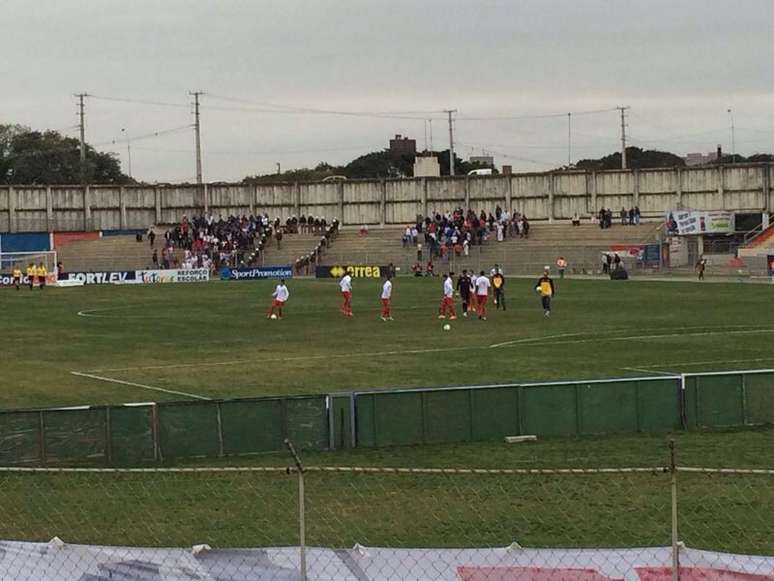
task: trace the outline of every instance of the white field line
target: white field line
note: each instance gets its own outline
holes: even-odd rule
[[[283,362],[307,360],[333,359],[363,357],[370,357],[448,352],[482,349],[487,347],[472,346],[468,347],[434,348],[430,349],[399,350],[376,352],[356,352],[345,354],[335,354],[270,358],[262,358],[258,357],[252,358],[214,362],[174,364],[118,368],[101,369],[89,370],[96,372],[113,372],[145,370],[186,368],[238,365],[258,361],[262,363],[269,362]]]
[[[100,381],[123,385],[175,395],[179,395],[195,399],[204,400],[209,400],[210,398],[203,396],[186,392],[168,389],[141,384],[87,373],[75,371],[71,371],[70,373],[76,376],[83,377]]]
[[[255,357],[248,359],[240,359],[212,362],[169,364],[115,368],[104,368],[87,370],[94,373],[119,372],[126,372],[146,370],[157,370],[228,366],[254,362],[268,363],[336,359],[345,359],[367,357],[376,357],[400,355],[412,355],[489,349],[495,347],[508,347],[550,340],[565,336],[574,336],[583,334],[566,334],[562,335],[523,338],[504,343],[491,345],[401,350],[395,350],[376,352],[355,352],[344,354],[334,354],[265,358]],[[678,333],[622,336],[606,336],[592,337],[584,339],[551,341],[550,346],[568,344],[579,344],[625,340],[635,340],[694,336],[708,336],[722,334],[745,334],[774,333],[774,328],[732,331],[722,330],[688,333],[682,332]],[[695,327],[703,329],[708,327]]]
[[[696,337],[718,335],[737,335],[760,334],[770,334],[774,333],[774,328],[765,329],[745,330],[732,331],[724,330],[687,333],[683,332],[677,333],[669,333],[646,335],[617,336],[603,337],[576,340],[558,341],[551,344],[553,345],[576,344],[582,344],[598,342],[621,341],[630,341],[656,339],[682,337]]]
[[[153,313],[149,314],[128,315],[120,314],[101,314],[119,310],[134,309],[143,309],[146,305],[132,305],[128,306],[97,308],[81,310],[77,312],[77,316],[89,318],[127,319],[135,319],[156,318],[159,316]],[[290,313],[302,315],[332,313],[338,312],[336,307],[329,309],[293,309]],[[392,311],[426,310],[429,312],[437,312],[437,305],[428,304],[427,306],[407,306],[405,307],[395,306],[390,307]],[[361,312],[372,313],[376,313],[381,312],[381,307],[373,306],[355,309],[355,313]],[[265,315],[265,310],[258,305],[256,313],[259,315]]]
[[[498,348],[512,345],[537,342],[547,340],[588,335],[588,333],[564,333],[566,334],[551,335],[540,337],[534,337],[517,339],[489,345],[488,348]]]
[[[719,365],[723,364],[744,363],[770,361],[774,361],[774,357],[769,357],[765,358],[754,358],[746,359],[724,360],[701,361],[689,362],[679,362],[661,363],[653,365],[642,365],[640,366],[643,370],[647,368],[651,369],[659,367],[676,366],[684,367],[689,366],[712,365],[710,364]],[[627,368],[631,370],[635,368]]]
[[[642,367],[621,367],[622,370],[632,371],[640,373],[644,373],[660,375],[669,376],[671,377],[677,374],[665,371],[661,371],[656,369],[646,369]]]

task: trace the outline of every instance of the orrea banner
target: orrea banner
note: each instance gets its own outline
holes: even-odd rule
[[[386,274],[389,270],[388,266],[368,265],[336,265],[332,266],[316,266],[316,278],[340,278],[346,273],[355,278],[379,278]]]

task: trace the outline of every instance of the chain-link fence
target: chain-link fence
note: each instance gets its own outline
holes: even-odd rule
[[[303,467],[300,461],[290,468],[81,469],[3,469],[0,475],[0,571],[0,579],[155,580],[415,580],[498,581],[525,580],[684,579],[758,580],[774,578],[774,548],[774,470],[727,470],[670,466],[581,469],[423,469],[347,467]]]

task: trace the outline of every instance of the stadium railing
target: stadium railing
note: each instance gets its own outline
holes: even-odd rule
[[[774,469],[726,469],[677,465],[673,445],[671,454],[664,449],[664,465],[522,469],[430,468],[381,468],[357,466],[306,466],[297,458],[287,467],[220,467],[149,469],[0,469],[0,569],[4,578],[20,580],[101,579],[252,580],[430,580],[469,581],[566,580],[599,581],[610,579],[760,581],[774,577],[774,537],[771,526],[774,509]]]

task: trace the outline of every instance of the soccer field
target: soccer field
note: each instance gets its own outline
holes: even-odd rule
[[[508,279],[506,290],[508,311],[491,310],[487,321],[459,318],[446,333],[436,318],[442,279],[397,278],[395,282],[393,305],[395,321],[385,323],[379,319],[379,281],[355,279],[352,320],[338,313],[340,299],[336,280],[289,280],[291,295],[283,321],[265,319],[273,281],[168,285],[106,286],[0,292],[4,350],[0,407],[9,408],[279,394],[324,393],[401,386],[424,386],[644,375],[672,372],[774,367],[772,287],[764,284],[586,280],[558,280],[553,316],[545,320],[531,279]]]

